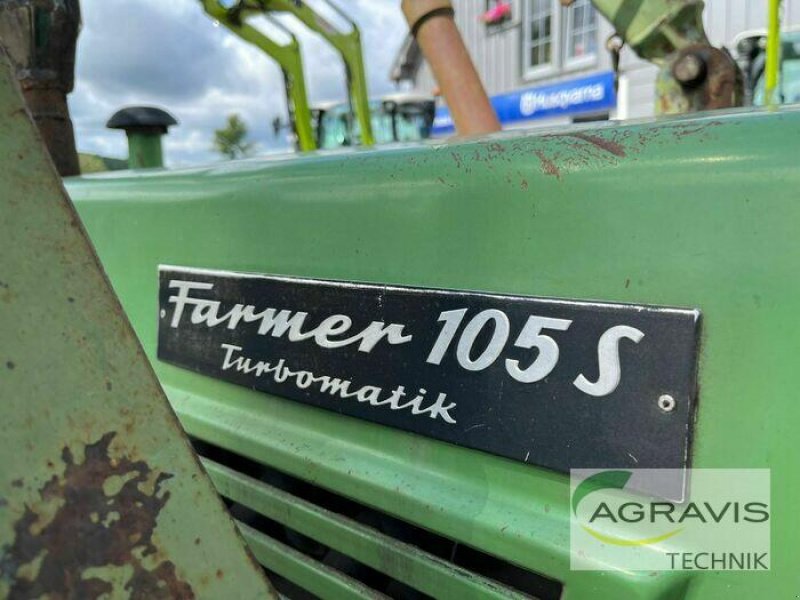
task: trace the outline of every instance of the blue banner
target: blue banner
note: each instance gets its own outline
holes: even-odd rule
[[[501,123],[507,124],[551,117],[581,113],[605,111],[616,107],[616,96],[614,88],[614,73],[609,71],[595,74],[586,77],[559,82],[549,85],[520,89],[510,93],[493,96],[491,102]],[[431,133],[437,135],[453,132],[454,126],[449,110],[444,106],[437,109]]]

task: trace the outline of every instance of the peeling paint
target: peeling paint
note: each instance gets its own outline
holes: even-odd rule
[[[153,535],[159,513],[169,500],[170,492],[162,490],[162,484],[173,476],[169,473],[155,472],[144,460],[135,460],[127,456],[111,456],[110,447],[117,434],[112,430],[96,441],[83,447],[83,462],[77,462],[71,449],[65,446],[62,452],[63,474],[55,475],[38,490],[39,501],[25,506],[24,514],[14,523],[15,540],[0,551],[0,576],[10,587],[8,600],[36,598],[46,595],[55,598],[96,598],[124,590],[131,599],[195,598],[193,588],[178,576],[174,562],[163,559]]]
[[[543,172],[548,175],[553,176],[560,180],[560,170],[552,160],[545,155],[543,151],[537,149],[535,152],[541,163],[541,167]]]
[[[597,147],[618,157],[623,157],[627,155],[622,145],[614,141],[605,139],[598,136],[578,132],[580,133],[567,134],[570,136],[590,143]]]
[[[542,135],[538,140],[547,140],[547,144],[543,144],[533,153],[538,157],[542,173],[561,179],[563,175],[584,167],[601,164],[606,165],[616,165],[621,163],[624,158],[633,159],[651,145],[667,145],[693,138],[699,141],[709,139],[714,128],[724,123],[720,119],[688,122],[664,122],[656,127],[636,129],[630,128],[619,128],[589,132],[556,133]]]

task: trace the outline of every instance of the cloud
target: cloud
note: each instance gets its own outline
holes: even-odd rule
[[[69,97],[79,150],[114,156],[126,156],[127,150],[124,133],[105,129],[105,122],[117,110],[125,105],[146,104],[164,107],[180,121],[165,140],[166,161],[172,166],[219,160],[211,148],[214,129],[222,126],[228,114],[238,112],[249,126],[251,138],[263,152],[288,147],[283,135],[275,138],[271,124],[273,117],[287,118],[283,79],[279,67],[266,55],[207,18],[197,0],[125,0],[82,0],[83,27],[78,44],[75,91]],[[407,30],[397,0],[338,0],[338,6],[360,26],[370,94],[376,97],[393,89],[387,76],[394,56]],[[288,15],[280,18],[298,35],[301,45],[310,102],[346,99],[344,68],[338,55],[321,37],[310,32]]]

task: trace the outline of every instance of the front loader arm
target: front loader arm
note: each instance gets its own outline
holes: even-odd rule
[[[316,142],[312,126],[311,113],[306,91],[299,43],[293,34],[278,23],[273,21],[275,25],[281,28],[291,38],[288,44],[279,44],[257,29],[245,22],[243,13],[238,7],[226,8],[217,0],[200,0],[206,13],[242,39],[256,46],[279,63],[284,76],[289,110],[298,139],[298,145],[302,151],[316,150]]]
[[[355,22],[331,2],[323,0],[338,15],[349,23],[351,29],[347,32],[340,31],[328,21],[314,11],[307,3],[290,0],[250,0],[249,6],[257,5],[266,12],[287,12],[292,14],[307,27],[324,37],[340,54],[345,64],[350,102],[358,120],[361,134],[361,144],[372,145],[374,141],[370,118],[366,78],[359,30]]]

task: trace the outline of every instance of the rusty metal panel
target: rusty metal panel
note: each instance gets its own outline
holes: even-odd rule
[[[260,598],[274,595],[256,563],[250,558],[232,522],[193,453],[98,262],[25,109],[6,57],[0,55],[0,348],[0,399],[4,413],[0,423],[0,597],[6,598]]]

